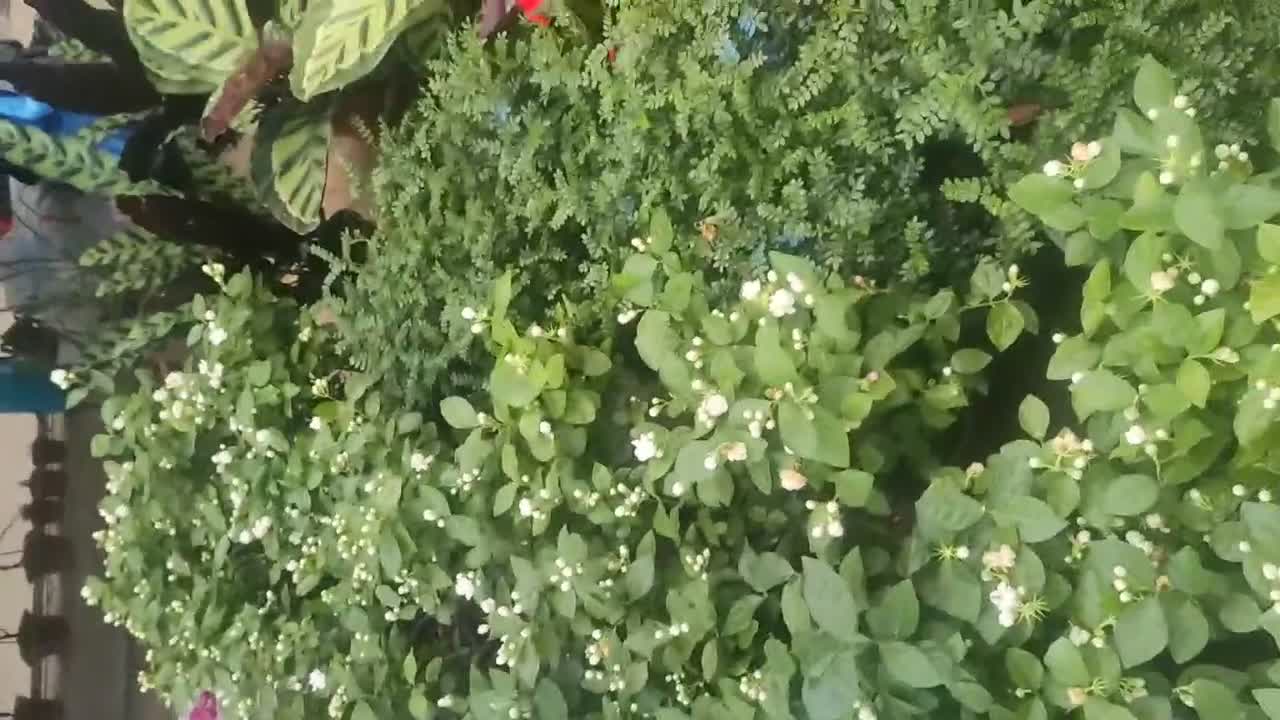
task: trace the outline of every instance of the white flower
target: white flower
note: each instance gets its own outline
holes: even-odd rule
[[[1015,623],[1021,604],[1019,590],[1002,580],[989,595],[989,600],[997,610],[999,624],[1004,627],[1012,627]]]
[[[769,297],[768,309],[769,313],[775,317],[780,318],[794,313],[795,309],[795,297],[793,293],[786,289],[778,289]]]
[[[523,517],[529,517],[533,515],[534,511],[532,501],[528,498],[522,498],[518,504],[518,508],[519,514]]]
[[[1085,182],[1084,178],[1078,178],[1073,181],[1073,187],[1077,190],[1082,190],[1085,186]]]
[[[762,291],[762,285],[759,281],[751,280],[743,283],[740,290],[740,295],[742,299],[749,301],[756,299]]]
[[[318,669],[312,671],[308,677],[308,684],[311,689],[316,692],[321,692],[325,690],[327,686],[327,679],[324,673]]]
[[[731,462],[737,462],[746,461],[748,452],[746,445],[741,442],[733,442],[724,447],[724,455],[726,459]]]
[[[1172,289],[1175,284],[1175,278],[1166,271],[1155,271],[1150,274],[1149,280],[1154,293],[1163,293]]]
[[[1174,172],[1168,170],[1164,170],[1158,175],[1159,184],[1166,185],[1172,184],[1175,180]]]
[[[1170,134],[1166,139],[1166,147],[1170,149],[1175,149],[1179,146],[1180,138],[1176,135]]]
[[[210,324],[207,337],[210,343],[216,347],[225,342],[228,336],[227,332],[218,325]]]
[[[1208,297],[1213,297],[1221,290],[1220,282],[1212,278],[1202,281],[1200,289],[1203,294]]]
[[[1147,441],[1147,434],[1144,428],[1139,425],[1132,425],[1125,433],[1125,439],[1129,444],[1134,446],[1141,445]]]
[[[461,310],[461,316],[464,320],[469,321],[474,321],[477,317],[477,313],[475,309],[469,306],[465,307]]]
[[[309,424],[311,429],[314,431],[320,431],[323,427],[323,420],[318,417],[312,417],[312,418]]]
[[[424,455],[418,452],[414,452],[410,458],[410,467],[416,472],[424,472],[429,469],[433,461],[433,457]]]
[[[718,418],[723,415],[729,410],[726,398],[717,392],[709,395],[703,400],[701,409],[710,418]]]
[[[1009,544],[1003,544],[995,550],[985,552],[982,557],[983,566],[989,571],[1007,571],[1012,569],[1016,562],[1017,554]]]
[[[52,371],[49,378],[52,383],[61,389],[65,390],[70,387],[71,374],[64,369],[59,368]]]
[[[796,470],[788,468],[779,472],[780,483],[783,489],[794,492],[803,489],[807,484],[807,477]]]
[[[273,524],[271,517],[263,516],[257,520],[253,528],[253,534],[256,538],[261,539],[267,534]]]
[[[653,433],[644,433],[632,440],[632,443],[636,460],[642,463],[647,462],[657,456],[658,450]]]
[[[1102,151],[1102,147],[1100,141],[1095,140],[1089,142],[1087,146],[1088,157],[1091,159],[1098,157]]]
[[[547,421],[541,421],[539,424],[539,431],[541,435],[548,436],[552,435],[552,428],[551,424]]]
[[[455,583],[454,590],[457,595],[470,601],[474,596],[475,588],[474,582],[469,575],[459,574],[455,577]]]
[[[1185,110],[1189,105],[1189,99],[1186,95],[1178,94],[1173,99],[1173,107],[1180,110]]]
[[[1092,636],[1090,632],[1078,626],[1072,625],[1067,637],[1071,643],[1078,647],[1083,646],[1089,643]]]
[[[714,471],[716,468],[719,460],[715,454],[709,454],[704,459],[704,468],[709,471]]]

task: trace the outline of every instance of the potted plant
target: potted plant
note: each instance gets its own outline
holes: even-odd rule
[[[64,506],[61,498],[36,498],[21,508],[20,512],[22,517],[37,527],[60,522],[64,513]]]
[[[66,619],[59,615],[38,615],[25,610],[17,632],[0,631],[0,643],[17,643],[21,657],[29,666],[33,666],[46,657],[64,652],[70,632]]]
[[[70,569],[73,561],[71,541],[65,536],[48,534],[38,528],[28,532],[24,540],[21,561],[12,564],[0,566],[0,570],[9,570],[22,567],[28,580]]]
[[[66,449],[64,441],[46,437],[39,437],[31,444],[31,453],[33,464],[38,467],[64,462],[66,457]]]
[[[41,468],[35,470],[24,484],[28,486],[34,499],[40,499],[61,498],[65,496],[67,485],[67,476],[65,470]]]
[[[60,720],[63,716],[63,706],[60,700],[53,699],[31,698],[23,696],[19,696],[15,698],[12,711],[7,713],[0,713],[0,717],[14,718],[16,720]]]

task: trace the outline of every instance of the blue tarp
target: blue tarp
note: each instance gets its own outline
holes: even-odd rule
[[[95,116],[59,110],[45,103],[23,95],[8,91],[0,91],[0,117],[19,124],[35,127],[48,134],[56,136],[72,135],[96,122],[99,118]],[[99,143],[98,148],[118,156],[123,152],[129,132],[123,128],[114,132]]]

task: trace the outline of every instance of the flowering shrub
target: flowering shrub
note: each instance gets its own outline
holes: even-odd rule
[[[665,207],[681,230],[698,227],[704,236],[707,282],[725,278],[728,288],[763,268],[771,250],[807,256],[828,267],[877,277],[961,281],[982,251],[1010,259],[1034,244],[1034,225],[1005,196],[1006,187],[1063,135],[1108,114],[1142,52],[1135,39],[1155,23],[1180,38],[1170,58],[1196,75],[1187,92],[1205,101],[1227,96],[1247,114],[1275,76],[1257,50],[1278,33],[1280,18],[1267,2],[1208,10],[1195,0],[1022,2],[1012,14],[1004,0],[952,3],[881,4],[872,12],[860,1],[750,3],[734,0],[605,3],[604,40],[588,45],[561,24],[485,43],[470,28],[457,33],[432,62],[424,96],[383,148],[375,189],[381,222],[368,241],[368,257],[341,291],[348,303],[345,347],[359,367],[384,378],[389,391],[421,406],[437,401],[428,390],[475,389],[483,380],[469,370],[474,346],[458,311],[510,268],[526,278],[511,311],[525,322],[550,323],[563,299],[589,314],[612,269],[632,251],[627,241],[649,207]],[[1034,123],[1029,141],[1010,142],[1012,123]]]
[[[110,458],[106,577],[85,593],[149,646],[149,682],[182,700],[213,689],[236,714],[361,720],[397,716],[498,720],[586,718],[870,720],[921,716],[1108,720],[1280,718],[1275,642],[1280,642],[1280,508],[1273,502],[1275,419],[1280,410],[1280,225],[1280,193],[1271,174],[1254,174],[1249,149],[1202,139],[1192,102],[1154,59],[1140,69],[1132,94],[1140,112],[1121,111],[1111,135],[1079,144],[1010,188],[1010,199],[1051,227],[1070,264],[1090,264],[1076,334],[1057,333],[1048,379],[1068,382],[1072,417],[1029,395],[1016,410],[1024,436],[961,468],[944,466],[932,451],[983,382],[984,367],[1039,321],[1018,295],[1028,282],[1017,266],[978,265],[965,292],[920,293],[843,274],[776,252],[726,300],[708,289],[701,234],[677,231],[662,211],[603,282],[594,313],[565,302],[554,323],[529,324],[514,313],[516,274],[501,274],[486,299],[455,311],[485,355],[485,390],[444,399],[435,418],[399,413],[370,377],[347,372],[309,313],[268,295],[243,274],[184,310],[192,353],[188,369],[106,404],[99,453]],[[1273,146],[1280,150],[1280,102],[1268,117]]]

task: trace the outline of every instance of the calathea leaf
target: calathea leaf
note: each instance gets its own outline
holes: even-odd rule
[[[251,163],[253,179],[259,193],[278,219],[296,232],[308,232],[319,225],[326,179],[330,132],[330,119],[327,109],[301,108],[295,105],[283,104],[264,112],[256,137]]]
[[[185,0],[128,0],[124,6],[125,24],[143,62],[151,73],[168,82],[162,91],[196,93],[210,91],[235,71],[242,58],[257,45],[257,32],[252,23],[245,0],[205,0],[201,2],[189,2]]]
[[[371,71],[381,60],[401,31],[410,25],[430,16],[448,10],[444,0],[315,0],[308,5],[294,42],[295,64],[289,77],[294,94],[300,99],[307,100],[350,83]]]

